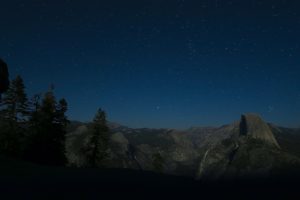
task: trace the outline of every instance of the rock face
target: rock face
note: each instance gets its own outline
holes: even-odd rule
[[[217,144],[210,147],[205,153],[200,162],[198,172],[196,177],[199,179],[209,180],[220,179],[245,178],[267,177],[277,173],[278,174],[300,165],[300,159],[287,153],[282,151],[277,141],[274,136],[270,126],[266,123],[256,114],[243,114],[239,123],[233,124],[236,128],[232,128],[231,136],[222,140]]]
[[[240,136],[246,136],[254,139],[258,139],[264,141],[277,147],[277,148],[281,148],[280,147],[273,134],[269,126],[263,121],[259,115],[253,114],[245,114],[243,115],[242,115],[240,123]]]
[[[170,174],[189,176],[204,180],[207,179],[211,180],[223,178],[227,178],[251,176],[266,176],[272,174],[276,170],[296,165],[300,168],[300,159],[287,153],[286,145],[282,151],[272,132],[275,129],[266,123],[257,114],[244,114],[239,121],[216,128],[212,127],[198,128],[197,127],[181,131],[169,129],[133,129],[119,125],[110,125],[111,135],[109,157],[104,165],[110,168],[127,168],[131,169],[153,171],[153,155],[159,153],[163,161],[163,173]],[[84,153],[81,150],[87,143],[90,137],[88,129],[88,125],[82,125],[72,130],[67,136],[66,149],[66,153],[70,165],[80,167],[85,166],[86,160]]]

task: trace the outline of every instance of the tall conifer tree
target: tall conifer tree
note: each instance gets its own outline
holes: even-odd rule
[[[107,157],[108,156],[107,149],[108,151],[109,133],[109,127],[108,129],[106,118],[106,113],[102,110],[100,108],[94,118],[91,128],[91,134],[92,134],[86,149],[88,164],[92,167],[102,166],[104,165],[104,161]]]
[[[0,129],[0,152],[3,154],[13,156],[21,156],[23,150],[24,144],[26,123],[28,118],[28,103],[27,96],[25,92],[25,86],[23,80],[21,76],[17,76],[12,82],[8,90],[4,95],[1,105],[0,118],[1,118]]]

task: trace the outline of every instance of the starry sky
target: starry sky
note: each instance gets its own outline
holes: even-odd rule
[[[55,87],[55,93],[58,98],[65,97],[69,104],[68,117],[73,120],[90,121],[99,106],[105,110],[110,121],[133,127],[174,128],[187,128],[193,126],[219,126],[239,119],[241,114],[247,112],[259,113],[265,120],[279,125],[300,128],[300,2],[296,0],[143,0],[111,0],[107,1],[77,0],[5,0],[1,2],[0,23],[0,55],[8,64],[12,79],[18,74],[23,76],[29,96],[46,91],[52,83]]]

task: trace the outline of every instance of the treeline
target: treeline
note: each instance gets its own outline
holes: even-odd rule
[[[56,100],[53,92],[53,88],[51,88],[43,95],[36,95],[29,100],[25,91],[25,86],[23,80],[19,75],[13,80],[12,80],[8,91],[4,94],[1,103],[0,120],[0,128],[1,132],[0,137],[0,154],[20,158],[38,163],[56,165],[62,165],[66,163],[64,143],[65,144],[66,127],[69,122],[65,114],[67,110],[67,103],[65,99]]]
[[[51,165],[65,165],[67,161],[65,152],[66,130],[69,123],[66,113],[68,109],[68,105],[65,99],[56,100],[53,87],[42,95],[36,95],[29,99],[25,91],[25,86],[21,76],[17,76],[11,83],[9,89],[3,96],[0,106],[0,155],[15,157],[37,163]],[[96,166],[106,155],[108,140],[108,128],[106,124],[106,117],[105,112],[99,109],[92,124],[92,136],[85,151],[89,159],[90,166]]]

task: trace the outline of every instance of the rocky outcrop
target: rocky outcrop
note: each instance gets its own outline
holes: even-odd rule
[[[123,133],[118,132],[116,133],[111,134],[110,143],[109,154],[108,158],[106,162],[108,167],[119,168],[142,169],[141,168],[136,158],[135,153],[132,148],[130,143]]]
[[[274,171],[279,172],[286,171],[290,166],[299,165],[300,161],[297,157],[290,155],[283,151],[281,149],[269,125],[263,121],[259,115],[253,114],[245,114],[241,116],[240,122],[232,124],[233,128],[230,137],[224,139],[217,144],[210,147],[205,153],[200,162],[197,175],[197,179],[206,179],[211,180],[223,178],[235,178],[262,177],[271,175]]]
[[[280,148],[280,147],[273,134],[269,126],[263,121],[259,115],[253,114],[245,114],[241,116],[240,127],[240,136],[245,136],[249,138],[258,139],[275,146],[278,148]]]

